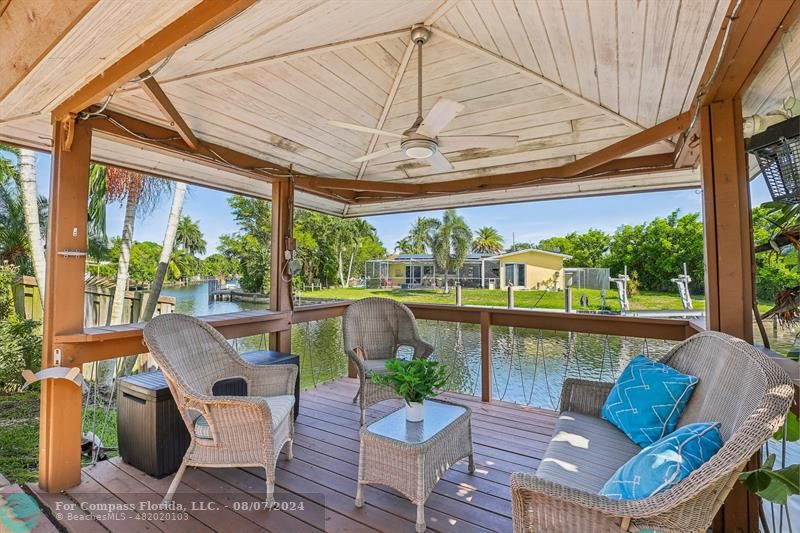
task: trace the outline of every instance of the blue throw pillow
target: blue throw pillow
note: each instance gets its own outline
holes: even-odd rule
[[[723,445],[718,423],[693,423],[680,428],[666,437],[647,447],[627,462],[605,483],[599,494],[614,499],[631,500],[642,499],[666,490],[686,477],[716,454]]]
[[[601,416],[625,433],[630,439],[641,447],[645,447],[671,433],[675,428],[682,412],[689,400],[698,381],[696,377],[683,374],[662,363],[651,361],[642,354],[630,361],[617,380],[601,410]]]

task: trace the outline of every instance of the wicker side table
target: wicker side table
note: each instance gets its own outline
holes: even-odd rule
[[[425,418],[422,422],[406,422],[404,409],[400,409],[368,425],[362,426],[360,433],[360,447],[358,485],[355,503],[358,508],[364,505],[363,484],[377,483],[389,486],[399,491],[417,506],[416,532],[425,532],[424,505],[436,482],[449,467],[464,457],[469,457],[469,472],[474,473],[473,451],[471,435],[470,408],[446,402],[425,400],[424,404]]]

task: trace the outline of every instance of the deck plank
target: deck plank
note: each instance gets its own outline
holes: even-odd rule
[[[261,502],[265,491],[264,470],[257,468],[188,469],[174,500],[188,509],[193,501],[213,501],[219,504],[219,510],[189,509],[189,520],[181,523],[155,520],[150,522],[132,520],[62,521],[61,525],[68,531],[154,532],[207,531],[247,533],[295,531],[299,532],[330,531],[337,532],[414,531],[416,508],[394,489],[379,485],[365,486],[365,506],[359,509],[354,506],[359,450],[359,407],[351,402],[358,385],[355,379],[341,379],[301,392],[300,411],[297,421],[293,460],[279,459],[276,476],[276,499],[302,500],[308,512],[242,510],[239,502]],[[475,397],[445,392],[441,398],[471,407],[476,473],[468,474],[466,460],[459,461],[443,475],[426,503],[426,520],[430,531],[457,532],[509,531],[512,527],[509,476],[514,471],[535,471],[557,420],[556,413],[499,401],[485,404]],[[155,479],[115,458],[85,469],[81,485],[61,494],[36,494],[41,504],[52,509],[65,503],[118,503],[138,501],[160,502],[173,476]],[[401,401],[386,401],[371,407],[367,412],[368,423],[403,406]]]

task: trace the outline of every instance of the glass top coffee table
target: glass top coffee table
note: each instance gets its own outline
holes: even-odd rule
[[[417,505],[416,532],[425,532],[424,505],[434,485],[448,468],[464,457],[469,457],[469,473],[474,473],[474,465],[471,432],[471,412],[468,407],[437,400],[425,400],[424,405],[424,420],[420,422],[406,422],[404,407],[370,424],[362,426],[360,433],[360,447],[358,485],[355,503],[358,508],[364,505],[363,485],[370,483],[384,484],[397,490]]]

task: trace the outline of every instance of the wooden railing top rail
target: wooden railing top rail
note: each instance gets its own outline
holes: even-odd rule
[[[103,327],[86,328],[80,333],[56,336],[54,342],[56,348],[61,348],[63,365],[77,365],[83,363],[142,353],[147,351],[143,338],[144,323],[138,323]],[[287,312],[261,311],[243,311],[198,317],[217,329],[225,338],[238,338],[284,330],[289,328],[291,313]]]
[[[701,330],[702,326],[688,320],[679,319],[645,318],[610,315],[554,312],[529,310],[414,303],[406,303],[418,319],[475,324],[487,323],[491,325],[645,338],[675,340],[682,340]],[[81,333],[56,336],[54,345],[62,350],[63,365],[71,365],[141,353],[146,350],[143,340],[143,323],[87,328]],[[238,338],[285,330],[291,325],[341,316],[353,301],[339,301],[299,307],[292,312],[246,311],[199,317],[217,329],[227,338]]]

